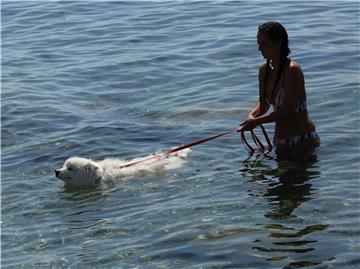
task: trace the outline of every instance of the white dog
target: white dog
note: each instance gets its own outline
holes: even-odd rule
[[[73,187],[77,188],[94,186],[98,184],[102,181],[110,180],[114,180],[122,178],[127,178],[142,177],[154,175],[160,175],[166,172],[166,171],[178,168],[183,165],[191,154],[191,149],[185,149],[166,156],[151,158],[154,154],[143,158],[138,158],[128,161],[116,159],[106,159],[98,163],[89,159],[77,157],[72,157],[66,160],[63,167],[55,170],[55,176],[64,181],[66,187]],[[137,162],[142,160],[146,160],[127,167],[121,167],[128,164]]]

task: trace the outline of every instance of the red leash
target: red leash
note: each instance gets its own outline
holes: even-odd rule
[[[130,167],[139,163],[164,156],[188,148],[198,145],[225,135],[229,134],[234,131],[228,131],[230,132],[225,132],[217,135],[195,141],[195,142],[184,145],[168,150],[162,152],[157,154],[155,154],[147,158],[138,161],[123,165],[119,167],[120,169]],[[253,130],[251,130],[251,134],[254,141],[256,145],[260,150],[260,151],[264,153],[265,151],[265,147],[262,143],[261,141],[256,135]],[[255,150],[247,141],[245,137],[244,132],[241,132],[241,138],[244,145],[251,155],[255,152]],[[265,129],[262,125],[260,125],[261,129],[268,144],[269,152],[272,150],[272,146],[269,138],[267,133]]]
[[[229,131],[224,133],[206,138],[184,145],[159,153],[149,157],[150,158],[143,159],[135,162],[120,166],[120,169],[129,167],[137,164],[143,162],[156,158],[171,154],[172,153],[188,148],[198,145],[217,138],[223,136],[224,136],[232,132],[233,131]]]
[[[253,130],[250,131],[250,132],[255,143],[258,148],[259,148],[260,152],[265,153],[265,147],[261,141],[257,136]],[[241,132],[241,139],[244,146],[248,151],[250,154],[251,156],[255,151],[255,150],[247,141],[244,132]],[[265,138],[268,145],[268,151],[267,153],[271,152],[273,148],[271,141],[263,125],[259,125]]]

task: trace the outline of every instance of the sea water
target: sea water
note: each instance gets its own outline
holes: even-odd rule
[[[359,1],[73,1],[2,1],[1,160],[1,268],[356,268],[360,267],[359,246],[359,9]],[[81,156],[99,160],[108,157],[129,159],[146,155],[234,129],[242,122],[258,97],[258,67],[264,61],[258,51],[256,37],[258,25],[269,20],[280,21],[288,31],[292,58],[301,64],[305,75],[309,112],[317,127],[322,143],[316,160],[308,164],[276,161],[275,155],[249,157],[237,134],[233,133],[193,148],[193,156],[184,167],[159,177],[140,178],[86,190],[68,191],[53,173],[69,156]],[[267,128],[271,136],[274,126],[268,123]]]

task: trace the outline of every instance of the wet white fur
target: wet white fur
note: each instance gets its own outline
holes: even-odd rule
[[[72,157],[66,160],[62,168],[56,170],[56,176],[65,182],[65,186],[78,188],[95,186],[96,185],[103,181],[113,181],[121,179],[137,178],[141,178],[154,175],[159,175],[163,174],[167,171],[181,167],[184,164],[191,154],[191,149],[185,149],[163,157],[159,157],[139,163],[135,165],[125,168],[119,168],[123,165],[131,163],[151,157],[149,156],[126,161],[118,159],[106,159],[100,162],[96,162],[92,160],[78,157]]]

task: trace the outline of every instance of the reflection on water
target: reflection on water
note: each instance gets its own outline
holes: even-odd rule
[[[273,220],[286,219],[294,216],[293,212],[299,205],[311,199],[312,185],[309,179],[315,178],[320,176],[320,172],[316,171],[310,171],[309,169],[317,163],[290,163],[287,161],[280,161],[277,168],[269,173],[274,178],[278,180],[269,182],[267,191],[264,195],[268,200],[270,205],[275,205],[270,212],[264,215],[268,218]]]
[[[317,265],[325,261],[316,259],[317,246],[321,245],[314,233],[325,230],[329,226],[319,223],[303,226],[298,223],[307,223],[302,219],[297,221],[296,209],[300,207],[303,203],[312,199],[312,195],[317,191],[312,186],[311,181],[320,177],[317,160],[302,162],[293,162],[282,160],[277,160],[275,168],[266,165],[260,160],[252,161],[248,160],[243,163],[247,171],[252,171],[252,180],[266,185],[265,190],[260,194],[251,193],[254,198],[264,197],[269,209],[263,214],[268,221],[264,228],[268,231],[266,238],[253,240],[254,249],[266,255],[266,261],[273,261],[286,260],[288,264],[283,268],[297,268]]]

